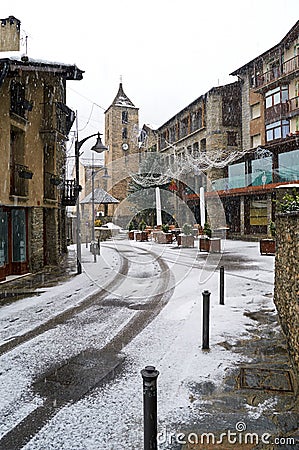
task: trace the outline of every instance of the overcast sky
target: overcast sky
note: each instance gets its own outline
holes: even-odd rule
[[[98,131],[104,131],[104,111],[112,102],[117,92],[121,75],[125,92],[139,109],[140,127],[145,123],[155,126],[160,126],[184,107],[213,87],[234,81],[230,73],[280,41],[298,19],[298,0],[213,0],[208,1],[192,0],[87,0],[82,2],[51,0],[45,3],[38,0],[1,0],[1,19],[13,15],[21,21],[22,36],[28,35],[28,56],[54,61],[74,63],[85,72],[83,81],[68,82],[67,105],[78,111],[80,138]]]

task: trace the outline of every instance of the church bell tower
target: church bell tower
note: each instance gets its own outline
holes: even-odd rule
[[[139,153],[138,138],[139,122],[138,109],[124,92],[122,82],[120,82],[117,94],[109,108],[105,112],[105,145],[108,146],[109,151],[105,153],[105,164],[108,168],[109,180],[108,178],[107,189],[111,195],[120,201],[124,200],[128,194],[128,179],[123,179],[119,181],[122,178],[120,173],[118,173],[118,166],[121,167],[127,156]],[[115,205],[109,205],[109,215],[113,215]],[[118,160],[123,162],[118,165]],[[109,170],[109,167],[113,167],[113,170]]]

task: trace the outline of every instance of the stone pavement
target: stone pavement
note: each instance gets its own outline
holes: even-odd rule
[[[286,342],[279,325],[277,316],[274,309],[248,313],[248,316],[255,321],[256,325],[252,330],[250,340],[239,341],[233,345],[225,341],[220,344],[225,348],[251,358],[251,363],[237,365],[226,377],[220,389],[216,388],[212,383],[206,382],[193,387],[194,399],[200,398],[197,421],[179,428],[185,436],[186,443],[170,447],[185,450],[226,450],[237,449],[250,450],[299,449],[299,437],[298,424],[299,414],[298,381],[292,369],[287,350]]]

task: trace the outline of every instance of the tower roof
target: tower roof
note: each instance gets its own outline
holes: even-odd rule
[[[135,106],[129,98],[128,98],[123,89],[122,82],[120,82],[118,92],[111,105],[112,106],[116,106],[131,107],[135,108]]]

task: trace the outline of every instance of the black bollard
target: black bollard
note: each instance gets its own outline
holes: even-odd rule
[[[209,348],[209,326],[210,306],[210,293],[208,290],[204,290],[202,294],[203,298],[203,323],[202,344],[202,349],[204,350],[208,350]]]
[[[141,370],[141,374],[143,379],[143,394],[144,416],[144,450],[157,450],[157,378],[160,372],[156,370],[154,366],[146,366],[145,369]]]
[[[224,268],[222,265],[220,268],[220,300],[219,298],[220,305],[224,305]]]

